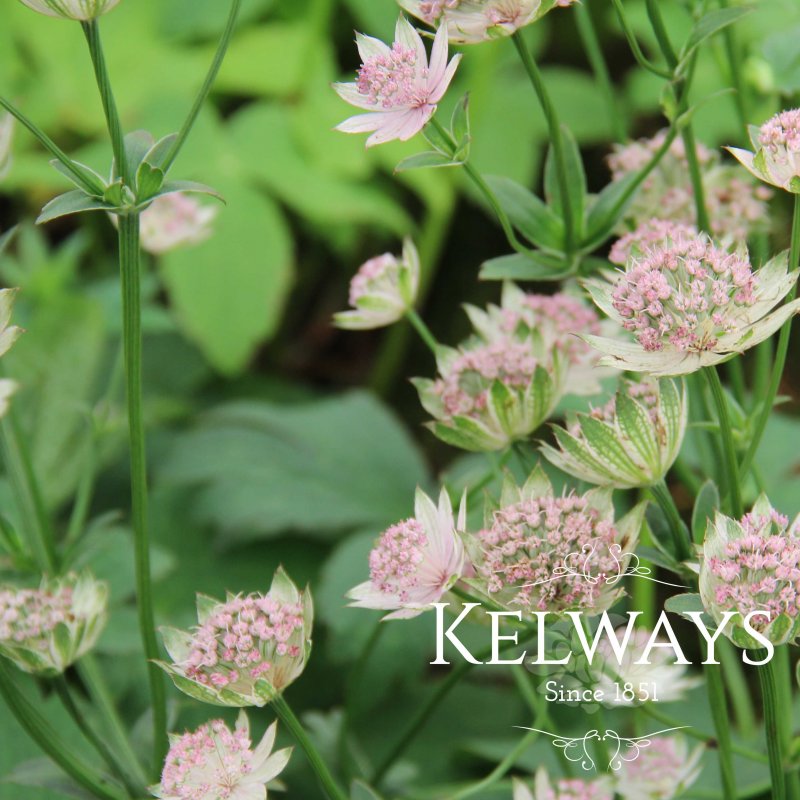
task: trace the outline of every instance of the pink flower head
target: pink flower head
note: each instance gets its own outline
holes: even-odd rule
[[[755,153],[739,148],[727,148],[754,176],[765,182],[792,193],[800,193],[800,108],[783,111],[769,120],[759,128],[751,128],[751,139]]]
[[[615,242],[609,254],[609,262],[624,267],[629,259],[633,255],[641,256],[654,246],[694,239],[698,236],[698,231],[695,226],[658,218],[652,218],[642,223],[633,231],[624,235]]]
[[[737,612],[725,632],[738,647],[760,647],[742,627],[742,618],[752,612],[764,612],[750,620],[750,626],[764,635],[776,645],[796,641],[800,628],[800,516],[790,526],[788,518],[773,509],[766,497],[761,495],[750,513],[737,522],[720,514],[708,528],[704,544],[700,575],[700,591],[706,608],[718,623],[726,611]]]
[[[368,112],[347,119],[336,128],[347,133],[375,132],[367,139],[367,147],[397,139],[406,142],[423,128],[434,114],[452,79],[460,59],[458,54],[448,63],[448,44],[445,30],[436,33],[429,63],[422,37],[402,15],[396,25],[395,42],[390,46],[374,38],[357,33],[357,45],[363,62],[356,83],[334,83],[334,88],[345,101]]]
[[[266,800],[268,785],[283,771],[291,755],[291,747],[272,753],[277,729],[276,721],[270,726],[259,744],[253,750],[249,732],[249,720],[242,710],[233,731],[220,719],[202,725],[194,731],[170,737],[170,748],[165,761],[160,784],[151,789],[155,797],[165,800]]]
[[[204,702],[239,707],[265,705],[302,674],[310,652],[313,609],[309,591],[299,592],[281,567],[276,573],[268,594],[229,595],[224,603],[202,595],[197,596],[198,626],[189,632],[168,628],[162,630],[165,646],[174,663],[159,662],[180,690]]]
[[[610,491],[594,490],[584,495],[571,494],[555,497],[551,484],[541,469],[537,467],[524,487],[518,488],[509,482],[504,487],[500,505],[471,543],[470,551],[477,575],[470,584],[502,605],[531,612],[546,611],[557,613],[580,610],[592,616],[608,609],[625,593],[620,584],[636,543],[644,511],[643,503],[616,523]]]
[[[383,619],[410,618],[419,615],[440,599],[461,577],[465,566],[465,553],[461,536],[466,526],[466,497],[463,497],[457,520],[446,490],[440,493],[438,506],[418,488],[415,500],[415,516],[389,527],[378,540],[369,557],[370,579],[351,590],[348,594],[352,606],[391,611]]]
[[[671,737],[654,737],[630,760],[619,757],[617,763],[611,765],[618,769],[616,791],[624,800],[670,800],[681,796],[698,778],[702,768],[701,761],[704,749],[703,744],[699,745],[690,753],[686,740],[680,736]]]
[[[769,218],[766,202],[771,194],[752,182],[743,180],[732,165],[722,164],[718,155],[701,144],[697,147],[706,202],[713,235],[721,239],[734,241],[747,239],[754,231],[767,229]],[[684,145],[680,139],[675,139],[667,153],[644,181],[628,208],[626,219],[628,225],[636,227],[655,217],[690,226],[697,225],[696,207]],[[614,151],[608,160],[614,182],[618,181],[641,169],[664,144],[666,133],[662,131],[652,138],[615,146]]]
[[[614,792],[612,784],[609,778],[605,777],[590,781],[578,779],[561,779],[552,784],[545,769],[541,766],[536,774],[533,793],[520,779],[514,779],[513,786],[513,800],[613,800]]]
[[[159,255],[184,246],[199,244],[212,235],[212,223],[218,213],[217,207],[201,204],[193,197],[180,193],[172,193],[156,198],[141,215],[141,243],[144,250],[155,255]]]
[[[661,376],[687,374],[702,367],[719,363],[771,336],[800,306],[797,301],[785,304],[773,313],[769,313],[791,289],[797,278],[797,273],[788,273],[786,254],[778,256],[757,272],[753,272],[746,251],[731,253],[714,243],[705,234],[691,238],[685,237],[654,246],[640,256],[633,256],[617,277],[609,280],[589,279],[585,284],[596,304],[611,318],[635,335],[637,345],[591,336],[584,338],[607,356],[601,362],[620,368]]]

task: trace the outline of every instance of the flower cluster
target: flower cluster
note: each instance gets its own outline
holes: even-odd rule
[[[619,581],[626,570],[637,541],[644,512],[644,503],[638,506],[622,519],[616,522],[610,492],[595,489],[585,495],[569,494],[555,497],[551,483],[538,467],[523,487],[519,488],[508,482],[504,488],[499,508],[492,512],[484,529],[478,532],[471,547],[476,573],[471,585],[501,605],[526,611],[582,611],[590,615],[598,614],[612,606],[624,593]]]
[[[515,778],[513,782],[513,800],[613,800],[614,792],[612,782],[606,777],[590,781],[578,779],[561,779],[552,784],[545,769],[541,767],[536,773],[533,793],[523,781]]]
[[[451,42],[461,44],[474,44],[510,35],[516,31],[538,20],[554,8],[568,6],[577,0],[399,0],[401,7],[409,13],[431,26],[446,29]]]
[[[141,244],[143,249],[152,254],[159,255],[184,246],[198,244],[210,237],[212,233],[212,224],[218,213],[218,208],[200,203],[194,198],[177,192],[157,197],[140,216]]]
[[[617,240],[612,247],[609,254],[609,262],[624,267],[632,255],[640,256],[646,253],[652,247],[673,242],[679,243],[695,239],[698,235],[698,231],[695,226],[679,222],[657,218],[653,218],[643,222],[634,230],[624,235]]]
[[[452,79],[461,56],[456,56],[448,63],[448,44],[446,31],[443,27],[435,37],[429,63],[422,37],[402,15],[397,22],[394,43],[390,46],[372,37],[357,34],[357,43],[362,62],[356,83],[334,83],[334,88],[345,101],[367,112],[350,118],[341,123],[336,129],[349,133],[373,132],[367,141],[367,147],[395,139],[408,140],[421,130],[434,114]]]
[[[768,190],[742,178],[734,166],[722,164],[717,154],[700,145],[697,150],[702,176],[706,204],[713,234],[717,237],[744,241],[753,233],[765,227],[768,216],[766,202],[770,195]],[[684,145],[681,139],[676,139],[670,146],[667,153],[642,184],[628,210],[626,220],[635,227],[654,217],[690,225],[697,225],[695,203]],[[608,161],[613,181],[619,181],[640,170],[665,143],[666,133],[662,131],[653,138],[616,146]]]
[[[258,745],[252,749],[247,715],[241,711],[233,731],[221,720],[215,720],[200,726],[196,731],[170,737],[170,748],[165,761],[160,784],[152,789],[154,796],[164,800],[266,800],[268,786],[285,768],[291,755],[291,747],[272,753],[277,729],[277,722],[271,725]]]
[[[201,595],[197,596],[198,625],[191,633],[169,628],[163,629],[164,643],[173,663],[159,663],[181,691],[205,702],[230,706],[262,706],[279,694],[301,674],[310,653],[313,612],[310,594],[298,590],[283,570],[278,569],[268,594],[230,595],[222,602]]]
[[[334,317],[335,324],[340,328],[351,329],[371,329],[390,325],[402,318],[414,305],[419,287],[420,269],[419,255],[412,240],[408,237],[404,242],[402,258],[388,253],[372,258],[362,265],[352,280],[350,286],[349,301],[354,310],[337,313]]]
[[[725,612],[733,611],[736,615],[724,630],[736,645],[745,648],[758,648],[758,644],[743,627],[743,618],[755,611],[765,613],[751,619],[749,624],[776,645],[795,641],[800,633],[800,516],[790,524],[788,518],[775,511],[765,496],[761,495],[748,515],[737,521],[718,513],[713,523],[709,523],[704,544],[700,575],[700,592],[706,609],[719,624]]]
[[[27,6],[38,12],[50,16],[82,21],[90,21],[106,13],[118,5],[121,0],[20,0]]]
[[[0,654],[12,660],[21,670],[38,675],[51,676],[60,674],[94,646],[104,627],[107,617],[108,590],[106,585],[93,579],[88,573],[68,575],[54,580],[44,579],[38,589],[0,588]]]
[[[586,414],[577,414],[567,429],[553,427],[558,449],[548,444],[541,445],[542,454],[553,464],[569,474],[594,484],[624,489],[648,486],[662,480],[678,456],[688,424],[688,406],[685,386],[681,387],[675,381],[650,379],[640,382],[624,382],[614,398],[605,405]]]
[[[415,501],[415,516],[389,527],[380,537],[369,557],[370,580],[352,589],[348,594],[353,606],[391,611],[383,619],[414,617],[442,598],[463,574],[465,566],[465,551],[461,536],[466,526],[466,497],[463,497],[457,520],[446,491],[441,491],[438,506],[418,488]]]
[[[751,139],[754,152],[738,148],[727,148],[752,174],[760,180],[792,193],[800,193],[800,108],[783,111],[772,118],[759,128],[751,128]]]
[[[590,279],[586,285],[596,304],[613,319],[636,336],[636,345],[589,335],[585,339],[607,356],[600,363],[659,376],[685,374],[722,362],[768,338],[792,315],[800,309],[800,301],[788,303],[769,313],[790,291],[797,279],[797,272],[788,272],[786,254],[778,256],[759,270],[753,271],[746,252],[731,253],[714,243],[705,234],[692,238],[682,238],[652,247],[645,254],[630,258],[625,269],[610,280]]]
[[[704,745],[697,745],[690,753],[686,738],[679,736],[653,738],[634,760],[621,759],[615,790],[623,800],[670,800],[681,796],[699,777],[702,767],[700,763],[704,750]]]

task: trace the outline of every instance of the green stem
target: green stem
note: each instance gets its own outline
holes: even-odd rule
[[[348,796],[336,782],[313,743],[308,736],[302,724],[291,709],[283,697],[279,695],[270,703],[276,714],[293,736],[305,754],[316,774],[329,800],[347,800]]]
[[[784,747],[781,717],[784,709],[778,695],[774,663],[769,661],[757,668],[762,692],[762,700],[764,712],[766,742],[769,759],[772,788],[772,800],[786,800],[786,784],[784,774]],[[765,656],[767,651],[761,650],[753,651],[753,660],[762,660]]]
[[[154,662],[159,656],[155,630],[151,577],[149,540],[147,526],[147,484],[145,444],[142,405],[142,351],[139,222],[139,215],[124,215],[119,217],[119,239],[123,316],[123,333],[130,446],[130,463],[133,525],[135,540],[135,559],[136,587],[140,632],[147,661],[153,711],[154,771],[158,775],[168,747],[165,686],[163,673]]]
[[[0,659],[0,693],[17,721],[43,752],[74,780],[91,793],[102,800],[121,800],[123,793],[111,784],[91,767],[78,758],[63,742],[56,731],[50,724],[28,700],[12,678],[5,663]]]
[[[562,132],[557,113],[540,71],[531,53],[519,31],[514,31],[512,38],[538,99],[546,119],[553,151],[561,198],[561,204],[565,230],[565,250],[567,254],[572,254],[578,244],[576,240],[576,226],[580,221],[574,219],[570,199],[570,185]]]
[[[667,32],[656,0],[646,0],[647,14],[660,49],[671,71],[674,71],[678,64],[678,59],[677,54],[673,48]]]
[[[691,125],[687,125],[682,129],[682,134],[694,199],[698,229],[703,232],[711,233],[710,222],[705,199],[705,191],[702,179],[702,173],[698,157],[695,138]]]
[[[121,177],[125,185],[133,188],[133,177],[130,173],[130,167],[125,151],[124,136],[108,73],[97,20],[90,21],[81,23],[88,45],[103,109],[111,141],[116,167],[117,174]]]
[[[202,86],[187,117],[165,159],[162,168],[165,173],[170,169],[181,150],[192,129],[217,76],[226,55],[231,38],[234,31],[241,6],[241,0],[232,0],[226,26],[219,43],[213,60]]]
[[[790,661],[791,657],[789,646],[778,646],[773,659],[775,678],[779,697],[791,699],[794,685],[794,679]],[[794,735],[792,710],[786,702],[778,702],[778,721],[783,752],[787,754],[791,752]],[[795,767],[786,771],[787,791],[790,800],[798,800],[800,796],[800,775]]]
[[[744,407],[746,402],[746,386],[742,359],[737,357],[732,359],[726,363],[728,379],[731,385],[734,396],[738,403]]]
[[[95,196],[102,196],[104,192],[104,186],[90,174],[79,169],[68,155],[26,116],[5,98],[0,97],[0,106],[18,120],[40,143],[47,151],[67,169],[77,182],[89,194]]]
[[[678,560],[683,561],[690,559],[692,542],[690,534],[687,527],[683,521],[674,499],[663,479],[650,487],[650,491],[667,518],[672,533],[675,552]]]
[[[724,800],[734,800],[737,796],[737,788],[735,772],[733,767],[730,723],[724,686],[719,667],[715,665],[709,665],[704,668],[706,679],[709,700],[718,746],[718,753],[723,796]]]
[[[792,324],[791,316],[784,324],[779,335],[770,381],[763,401],[763,405],[753,430],[753,436],[741,466],[742,475],[746,475],[753,462],[771,414],[774,403],[779,390],[786,362],[789,347]],[[795,194],[794,203],[789,264],[789,271],[796,269],[800,260],[800,195]],[[784,302],[791,302],[796,297],[797,289],[796,283]]]
[[[616,141],[621,142],[626,141],[627,133],[624,115],[621,109],[598,36],[592,14],[591,9],[582,3],[577,3],[574,11],[578,29],[587,57],[592,68],[599,88],[604,97],[611,130]]]
[[[728,639],[722,637],[718,642],[717,647],[725,681],[730,697],[733,710],[737,723],[738,729],[745,732],[756,730],[757,724],[750,689],[743,669],[740,655],[741,651],[734,647]]]
[[[673,77],[670,70],[663,69],[655,65],[647,59],[640,47],[634,31],[628,22],[621,0],[612,0],[614,6],[621,26],[635,59],[640,66],[646,70],[659,77],[669,80]]]
[[[714,366],[704,368],[716,409],[720,428],[720,435],[723,451],[727,487],[730,499],[731,512],[734,518],[738,519],[742,517],[744,513],[740,486],[738,460],[736,454],[732,428],[726,399],[719,375]]]
[[[406,312],[406,317],[415,329],[435,357],[439,346],[435,337],[415,309],[409,308]]]
[[[748,126],[750,119],[748,107],[746,87],[743,79],[738,57],[738,49],[735,37],[735,33],[732,26],[726,26],[722,32],[723,40],[732,83],[735,90],[735,103],[740,122],[745,134],[745,142],[749,140],[748,131]],[[720,8],[727,8],[731,5],[728,0],[719,0]]]

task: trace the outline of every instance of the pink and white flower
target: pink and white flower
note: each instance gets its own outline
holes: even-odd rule
[[[266,800],[269,786],[285,768],[293,750],[286,748],[273,753],[277,727],[277,721],[268,728],[259,744],[253,750],[247,715],[241,711],[233,731],[220,719],[202,725],[193,732],[170,736],[170,748],[165,761],[160,784],[151,789],[153,796],[165,800]]]
[[[66,18],[71,20],[88,21],[96,18],[106,13],[118,5],[121,0],[20,0],[27,6],[36,11],[49,16]]]
[[[605,777],[590,781],[578,779],[561,779],[552,784],[545,768],[541,767],[536,773],[533,792],[523,781],[515,778],[513,782],[513,800],[613,800],[614,792],[611,780]]]
[[[353,309],[335,314],[334,319],[336,325],[341,328],[358,330],[379,328],[390,325],[402,318],[414,306],[419,288],[420,264],[417,250],[410,238],[405,238],[402,258],[388,253],[371,259],[362,265],[350,284],[349,302]]]
[[[750,130],[751,140],[754,152],[739,148],[726,148],[749,172],[762,181],[792,193],[800,193],[800,109],[784,110],[770,119],[759,128],[753,126]]]
[[[635,343],[588,335],[584,339],[605,355],[600,362],[620,369],[648,373],[655,376],[672,376],[691,373],[703,367],[718,364],[754,346],[769,337],[800,309],[800,300],[789,302],[773,310],[792,289],[800,271],[789,272],[787,254],[781,254],[754,273],[745,250],[733,253],[717,245],[706,235],[684,238],[653,247],[642,256],[632,256],[625,269],[605,278],[587,280],[585,284],[598,308],[635,336]]]
[[[466,526],[466,495],[462,499],[458,517],[454,517],[452,504],[445,490],[441,490],[438,506],[419,488],[415,498],[415,516],[389,527],[381,536],[369,556],[370,579],[348,592],[350,606],[391,611],[383,619],[405,619],[417,616],[430,608],[461,578],[465,568],[465,551],[461,536]]]
[[[173,193],[157,197],[140,216],[142,249],[152,254],[159,255],[181,247],[198,244],[210,237],[213,231],[212,224],[218,213],[218,207],[202,204],[194,198],[181,193]]]
[[[641,223],[635,230],[624,235],[615,242],[610,251],[608,259],[611,263],[624,267],[629,259],[633,255],[641,256],[654,246],[675,242],[694,239],[699,235],[696,226],[659,218],[652,218]]]
[[[237,707],[265,705],[301,675],[310,654],[313,608],[309,590],[300,593],[283,569],[279,567],[267,594],[228,595],[224,602],[202,595],[197,595],[198,627],[188,632],[170,628],[162,628],[164,643],[173,663],[157,662],[170,676],[178,689],[195,698],[211,704]]]
[[[708,526],[703,547],[699,582],[701,598],[708,613],[720,624],[725,612],[737,612],[725,629],[725,633],[738,647],[757,648],[761,646],[743,627],[743,619],[751,612],[763,612],[764,616],[754,616],[749,624],[776,645],[796,641],[800,635],[800,515],[792,522],[773,508],[765,495],[760,495],[750,513],[738,521],[718,513]]]
[[[620,767],[617,773],[615,791],[624,800],[670,800],[681,796],[698,778],[702,769],[701,761],[705,747],[701,743],[690,752],[686,739],[680,736],[654,738],[637,755],[635,759],[628,760],[620,759]]]
[[[535,22],[556,7],[567,7],[578,0],[398,0],[402,8],[427,24],[438,29],[445,28],[451,42],[461,44],[474,44],[510,35],[521,28]]]
[[[405,141],[417,134],[433,116],[453,77],[461,57],[457,54],[448,62],[447,30],[443,29],[435,35],[429,63],[422,37],[402,15],[397,22],[394,43],[390,46],[372,37],[358,34],[356,40],[362,62],[356,82],[334,84],[334,89],[345,101],[367,112],[350,118],[338,125],[337,130],[349,133],[373,132],[367,141],[367,147],[397,139]]]

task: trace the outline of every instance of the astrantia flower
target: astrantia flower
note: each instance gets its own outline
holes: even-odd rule
[[[43,14],[55,17],[61,17],[74,20],[87,21],[94,19],[106,13],[119,4],[120,0],[20,0],[27,6]]]
[[[0,116],[0,179],[4,179],[10,168],[12,160],[12,142],[15,123],[15,118],[9,113],[2,113]]]
[[[268,786],[285,768],[291,755],[291,747],[272,753],[277,729],[277,721],[270,726],[259,744],[252,750],[248,718],[243,710],[239,715],[234,731],[230,730],[223,720],[216,720],[201,726],[193,732],[170,736],[170,748],[165,761],[160,784],[151,789],[154,796],[163,800],[253,800],[266,800]]]
[[[656,218],[652,218],[642,223],[633,231],[624,235],[615,242],[610,251],[608,259],[612,263],[624,267],[633,253],[640,256],[653,246],[666,244],[670,241],[675,242],[695,239],[698,234],[697,228],[693,225]]]
[[[598,393],[601,389],[599,381],[607,371],[598,367],[599,354],[578,336],[582,334],[611,335],[612,331],[604,325],[596,311],[580,299],[564,291],[551,295],[527,293],[509,281],[503,284],[501,306],[489,305],[485,311],[466,304],[465,309],[475,330],[485,341],[506,340],[510,337],[520,341],[527,341],[533,338],[541,340],[545,349],[558,352],[565,373],[563,394],[589,395]]]
[[[793,193],[800,193],[800,108],[784,111],[773,117],[759,128],[751,128],[751,141],[755,152],[733,147],[727,148],[748,170],[760,180]]]
[[[591,671],[595,680],[595,688],[603,692],[603,703],[610,706],[621,705],[635,705],[654,700],[652,687],[656,687],[658,702],[671,702],[683,699],[686,692],[702,683],[702,679],[688,675],[685,665],[676,663],[675,653],[667,648],[653,648],[648,657],[650,664],[644,665],[636,663],[650,640],[652,633],[642,628],[635,628],[620,663],[607,638],[601,639],[591,666]],[[616,691],[616,686],[622,687],[630,683],[635,697],[631,700]],[[621,641],[624,631],[617,636]]]
[[[630,760],[621,759],[615,789],[624,800],[670,800],[681,796],[697,779],[702,769],[701,761],[705,746],[701,744],[690,752],[686,739],[680,736],[671,737],[654,737]],[[651,681],[656,679],[651,676]]]
[[[263,706],[281,692],[302,673],[310,653],[313,610],[310,593],[299,591],[280,567],[267,594],[229,595],[224,603],[202,595],[197,596],[198,626],[189,632],[169,628],[163,629],[164,643],[173,663],[159,662],[181,691],[204,702],[228,706]]]
[[[703,606],[719,624],[725,612],[737,612],[725,629],[725,633],[738,647],[757,648],[761,646],[743,627],[743,620],[751,611],[767,612],[769,616],[754,616],[748,624],[776,645],[797,641],[800,631],[800,515],[790,525],[788,518],[775,511],[765,496],[761,495],[749,514],[738,522],[718,513],[713,523],[709,523],[703,548],[699,583]]]
[[[48,676],[58,675],[93,647],[104,627],[107,617],[108,588],[105,583],[95,581],[89,573],[67,575],[57,579],[44,579],[38,589],[21,589],[10,587],[0,587],[0,654],[10,659],[23,671],[34,674]]]
[[[440,493],[438,506],[418,488],[415,500],[415,516],[389,527],[381,536],[369,556],[370,579],[351,590],[348,594],[352,606],[391,611],[383,619],[409,618],[419,615],[442,597],[462,575],[465,567],[465,552],[461,537],[466,525],[466,497],[463,497],[457,520],[455,519],[451,502],[445,490]]]
[[[513,800],[613,800],[614,794],[611,781],[606,777],[590,781],[575,779],[561,779],[552,785],[545,769],[541,767],[536,774],[533,793],[521,780],[515,778],[513,782]]]
[[[592,616],[608,609],[625,593],[620,580],[628,566],[639,535],[645,504],[640,504],[620,520],[616,522],[610,491],[596,489],[584,495],[571,494],[555,497],[551,484],[541,469],[537,468],[521,489],[508,482],[503,489],[499,508],[488,517],[484,528],[470,542],[470,555],[476,570],[476,577],[467,581],[476,589],[503,606],[528,612],[545,611],[556,613],[578,610]]]
[[[682,239],[651,248],[643,255],[630,258],[625,270],[606,280],[592,279],[585,282],[596,304],[609,316],[635,335],[636,344],[586,335],[587,341],[607,356],[600,362],[626,370],[645,372],[658,376],[687,374],[704,367],[720,363],[768,338],[791,316],[800,309],[800,299],[773,310],[795,284],[799,271],[788,273],[786,253],[778,256],[754,273],[745,250],[733,254],[714,244],[705,234],[692,239]]]
[[[624,382],[614,398],[607,404],[586,414],[576,414],[567,428],[554,427],[558,450],[547,443],[540,448],[549,461],[570,475],[594,484],[623,489],[650,486],[664,478],[679,453],[688,422],[688,407],[685,388],[670,380],[658,381],[652,379],[637,383]]]
[[[766,202],[770,195],[769,191],[749,180],[743,180],[734,165],[720,163],[719,155],[699,144],[697,150],[701,169],[706,204],[713,234],[720,239],[746,240],[754,231],[767,229],[769,218]],[[635,227],[654,217],[690,225],[697,225],[696,207],[683,140],[677,139],[663,158],[641,185],[626,213],[626,222]],[[616,146],[609,160],[613,181],[621,180],[632,173],[640,170],[663,145],[666,135],[663,131],[652,138]]]
[[[421,130],[434,114],[452,79],[461,56],[457,55],[447,64],[448,48],[446,29],[442,28],[435,37],[429,63],[422,37],[402,15],[396,25],[395,42],[390,46],[374,38],[357,33],[357,43],[362,62],[356,83],[334,83],[334,88],[345,101],[368,112],[345,120],[336,129],[349,133],[375,132],[367,139],[367,147],[397,139],[404,141],[409,139]]]
[[[197,244],[207,239],[212,233],[212,223],[218,213],[217,207],[202,204],[192,197],[179,193],[173,193],[156,198],[141,215],[141,242],[143,250],[158,255],[184,246]]]
[[[461,44],[473,44],[510,35],[521,28],[538,20],[555,7],[567,7],[578,0],[399,0],[401,7],[409,13],[433,27],[446,29],[451,42]]]
[[[388,253],[375,257],[363,264],[351,282],[349,301],[354,310],[337,313],[334,317],[335,324],[340,328],[351,329],[372,329],[390,325],[403,317],[414,305],[419,287],[420,266],[418,252],[411,239],[406,238],[401,258]]]
[[[10,324],[11,316],[18,289],[2,289],[0,292],[0,356],[4,355],[12,346],[23,332],[21,328]]]

